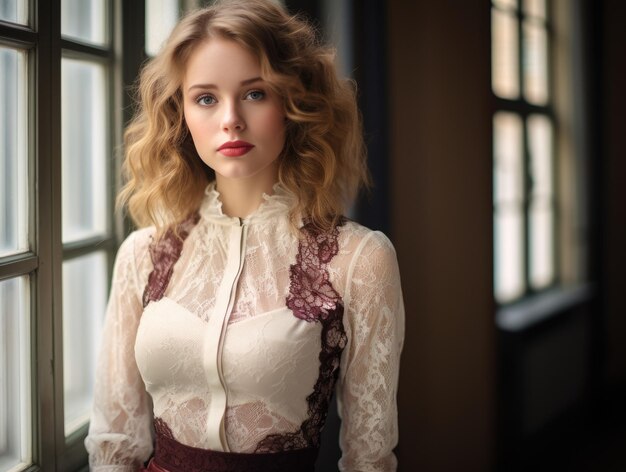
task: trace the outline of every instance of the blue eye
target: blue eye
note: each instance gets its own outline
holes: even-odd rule
[[[255,90],[248,93],[245,98],[251,100],[255,101],[263,99],[265,97],[265,93],[261,91],[257,90]]]
[[[210,95],[202,95],[196,99],[196,102],[201,105],[206,106],[214,104],[216,101],[214,97]]]

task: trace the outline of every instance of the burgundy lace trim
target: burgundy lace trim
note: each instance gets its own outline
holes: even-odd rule
[[[293,312],[295,316],[306,321],[316,321],[326,319],[335,308],[340,298],[338,294],[331,285],[326,267],[331,260],[338,252],[338,227],[329,232],[323,232],[307,222],[301,229],[303,236],[300,240],[298,253],[296,257],[296,263],[290,266],[290,286],[286,304]]]
[[[308,322],[320,322],[322,326],[319,374],[312,393],[307,397],[308,409],[308,417],[296,432],[269,435],[259,442],[255,450],[259,453],[267,453],[319,447],[321,431],[325,423],[330,400],[339,374],[340,357],[347,342],[347,338],[343,324],[343,313],[344,309],[341,298],[331,285],[327,266],[338,251],[338,227],[324,233],[308,222],[301,228],[302,234],[295,263],[290,268],[290,288],[287,300],[287,305],[297,317]]]
[[[301,472],[313,472],[318,450],[310,448],[283,452],[263,454],[253,454],[214,451],[187,446],[176,441],[168,425],[160,418],[154,418],[154,425],[156,436],[156,443],[154,461],[156,466],[171,472]]]
[[[153,421],[154,428],[156,437],[159,438],[163,438],[174,439],[173,433],[165,421],[158,417],[155,417]]]
[[[171,228],[167,230],[163,237],[151,243],[149,249],[153,265],[153,269],[149,276],[148,281],[143,294],[143,307],[145,308],[150,301],[157,301],[162,298],[168,285],[173,272],[174,266],[180,256],[184,241],[188,236],[190,232],[200,219],[199,213],[195,213],[179,224],[178,229],[178,237]]]

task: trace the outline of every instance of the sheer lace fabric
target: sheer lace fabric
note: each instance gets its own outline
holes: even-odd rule
[[[176,440],[192,447],[211,449],[211,438],[218,438],[224,450],[235,452],[266,452],[314,445],[324,421],[328,395],[336,380],[342,421],[340,470],[396,470],[392,450],[397,442],[396,388],[399,357],[402,345],[404,316],[397,263],[392,245],[382,233],[373,232],[353,222],[346,222],[333,234],[306,233],[312,237],[300,237],[291,227],[287,216],[292,197],[278,185],[254,214],[242,221],[223,215],[218,193],[210,185],[197,224],[189,231],[162,298],[154,299],[143,310],[142,295],[153,266],[149,251],[154,229],[135,231],[122,245],[117,257],[97,374],[93,416],[86,444],[94,470],[132,470],[152,452],[151,424],[154,416],[167,424]],[[224,394],[223,431],[217,431],[212,417]],[[207,365],[215,364],[224,390],[214,389]],[[224,320],[223,335],[206,329],[221,316]]]

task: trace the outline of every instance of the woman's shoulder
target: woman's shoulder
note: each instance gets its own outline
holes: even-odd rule
[[[355,221],[346,218],[340,228],[340,239],[345,250],[353,250],[356,252],[361,252],[366,249],[369,251],[376,250],[381,251],[386,254],[395,256],[395,249],[389,237],[383,232],[379,230],[373,230]]]
[[[131,232],[122,242],[118,250],[118,259],[122,259],[133,260],[134,264],[138,265],[145,257],[149,256],[149,248],[156,234],[156,228],[153,226],[138,229]]]
[[[396,293],[400,286],[400,277],[397,257],[395,249],[389,237],[382,231],[374,230],[353,221],[348,221],[343,225],[342,234],[344,244],[340,252],[344,257],[338,260],[338,264],[342,264],[345,271],[344,287],[342,293],[346,307],[351,307],[347,312],[356,313],[365,313],[369,312],[368,304],[378,305],[382,303],[391,306],[392,302],[386,299]]]

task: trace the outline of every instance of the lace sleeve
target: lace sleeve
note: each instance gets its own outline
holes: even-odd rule
[[[344,322],[349,343],[343,352],[339,382],[337,386],[338,409],[342,422],[340,437],[342,456],[339,462],[341,472],[396,471],[397,461],[392,451],[398,440],[396,396],[400,355],[404,334],[404,311],[398,266],[394,248],[386,236],[379,232],[371,232],[359,246],[347,275],[347,287],[345,297],[346,310]]]
[[[135,361],[134,346],[138,323],[142,312],[141,291],[138,281],[135,257],[138,235],[147,240],[147,234],[143,231],[132,233],[120,247],[115,263],[111,291],[107,308],[101,348],[96,370],[93,406],[89,433],[84,443],[89,453],[90,469],[94,471],[136,471],[152,452],[151,413],[151,403]]]

